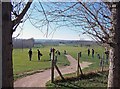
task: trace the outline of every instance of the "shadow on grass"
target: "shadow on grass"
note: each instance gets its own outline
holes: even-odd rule
[[[61,80],[56,80],[52,86],[53,87],[59,89],[85,89],[89,88],[90,89],[95,89],[93,88],[97,89],[101,89],[99,88],[103,87],[101,88],[106,89],[107,85],[107,79],[108,71],[103,71],[105,72],[96,72],[98,73],[93,72],[82,75],[84,76],[75,77],[65,78],[65,81]],[[49,87],[48,89],[50,89]]]
[[[33,61],[29,61],[32,62],[50,62],[52,60],[31,60]]]

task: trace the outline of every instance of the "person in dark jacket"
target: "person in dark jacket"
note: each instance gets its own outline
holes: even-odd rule
[[[90,54],[90,49],[88,49],[88,57]]]
[[[94,49],[92,49],[92,56],[94,59]]]
[[[105,51],[106,57],[106,64],[108,64],[109,56],[109,51],[107,51],[109,50]]]
[[[31,47],[28,53],[29,55],[29,59],[31,62],[32,58],[32,50]]]
[[[38,48],[37,52],[38,50],[38,60],[39,62],[42,55],[39,50]]]

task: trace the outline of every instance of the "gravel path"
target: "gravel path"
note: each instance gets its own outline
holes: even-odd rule
[[[14,87],[45,87],[46,82],[50,80],[51,76],[51,70],[49,69],[47,70],[46,70],[42,72],[31,75],[17,80],[14,82]],[[62,74],[66,74],[75,72],[77,68],[75,67],[77,67],[77,63],[76,59],[75,59],[70,55],[66,55],[67,58],[70,62],[70,66],[67,66],[59,68],[62,73]],[[91,64],[93,63],[86,62],[82,62],[80,65],[82,69],[86,67],[89,67],[90,63]],[[59,76],[55,68],[55,77]]]

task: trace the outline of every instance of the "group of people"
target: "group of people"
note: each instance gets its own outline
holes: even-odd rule
[[[53,54],[52,54],[54,50],[54,57],[57,62],[58,55],[60,55],[60,51],[58,50],[53,49],[55,48],[51,48],[50,50],[49,57],[50,55],[50,60],[52,60],[53,56]],[[33,53],[31,47],[28,52],[29,56],[29,59],[31,62],[32,58]],[[39,62],[41,59],[42,54],[39,49],[37,49],[38,59]]]
[[[32,49],[30,48],[28,52],[29,56],[29,59],[31,62],[32,58]],[[42,55],[42,54],[38,48],[37,52],[38,50],[37,54],[38,52],[38,61],[40,61],[40,59]]]
[[[107,50],[104,52],[106,56],[106,59],[108,59],[109,55],[109,51]],[[94,59],[94,53],[95,53],[94,49],[92,49],[92,56]],[[98,59],[100,59],[101,58],[99,52],[97,55]],[[90,49],[88,47],[88,56],[90,56]],[[97,52],[96,51],[96,53],[97,53]]]
[[[101,56],[100,54],[96,52],[97,54],[98,59],[100,59],[100,66],[104,64],[104,61],[107,65],[108,64],[109,56],[109,51],[107,49]],[[94,49],[92,49],[92,58],[94,58],[94,53],[95,53]],[[90,49],[88,49],[88,56],[90,56]],[[105,57],[105,61],[104,59]],[[105,55],[104,56],[104,54],[105,54]]]
[[[94,49],[92,49],[92,56],[94,59]],[[90,49],[88,49],[88,57],[90,54]]]
[[[57,62],[58,56],[59,54],[60,56],[60,51],[58,50],[53,49],[55,48],[51,48],[50,51],[49,55],[50,57],[50,62],[53,58],[53,51],[54,53],[54,58],[55,62]],[[92,50],[90,51],[89,47],[87,51],[88,51],[88,56],[90,56],[90,53],[92,53],[92,58],[94,58],[94,53],[95,53],[94,49],[90,49]],[[37,49],[38,59],[39,62],[41,59],[42,54],[39,49]],[[28,53],[29,55],[29,59],[31,62],[32,58],[32,54],[33,56],[32,51],[32,50],[31,47]],[[109,51],[105,51],[106,59],[106,63],[108,64]],[[104,63],[102,62],[103,60],[102,61],[103,58],[99,55],[101,54],[97,54],[98,59],[102,60],[100,62],[100,65]],[[66,50],[64,50],[64,54],[67,54]],[[81,56],[81,51],[80,53],[80,58]],[[91,51],[92,51],[93,52],[91,52]],[[97,53],[97,52],[96,51],[96,53]]]
[[[100,56],[100,54],[98,54],[98,58],[100,59],[100,65],[101,67],[104,66],[104,63],[108,64],[108,60],[109,60],[109,51],[107,50],[107,51],[105,51],[105,55],[103,54]],[[104,59],[106,59],[104,60]],[[106,57],[105,57],[106,56]]]
[[[57,62],[58,56],[59,54],[60,56],[60,51],[58,50],[53,49],[55,48],[51,48],[50,50],[49,57],[50,55],[50,60],[54,59],[53,58],[53,50],[54,52],[54,57],[56,62]]]

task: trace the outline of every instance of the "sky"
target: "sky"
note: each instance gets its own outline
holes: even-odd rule
[[[16,37],[19,33],[20,35],[16,38],[21,39],[27,39],[31,38],[38,39],[54,39],[69,40],[92,40],[90,37],[84,34],[85,35],[80,35],[82,34],[75,31],[73,31],[66,27],[58,29],[53,33],[55,34],[51,34],[46,37],[46,35],[40,31],[40,30],[36,28],[28,21],[26,22],[25,23],[23,27],[21,26],[19,26],[13,34],[13,37]],[[46,32],[46,29],[45,30]]]
[[[31,24],[29,20],[28,20],[24,23],[23,27],[22,24],[18,26],[18,27],[14,33],[13,32],[13,37],[15,37],[19,34],[20,35],[16,38],[20,39],[18,38],[23,39],[27,39],[31,38],[38,39],[54,39],[69,40],[92,40],[90,37],[84,34],[84,36],[81,32],[75,31],[73,31],[77,29],[75,28],[62,27],[57,29],[55,30],[57,31],[52,32],[54,31],[49,28],[47,37],[46,34],[45,35],[47,28],[48,27],[43,27],[42,30],[44,32],[42,32],[37,28],[36,28]],[[52,25],[50,26],[54,28],[55,26],[54,24],[50,24]],[[80,27],[79,29],[81,30]],[[36,14],[38,14],[37,12]]]

